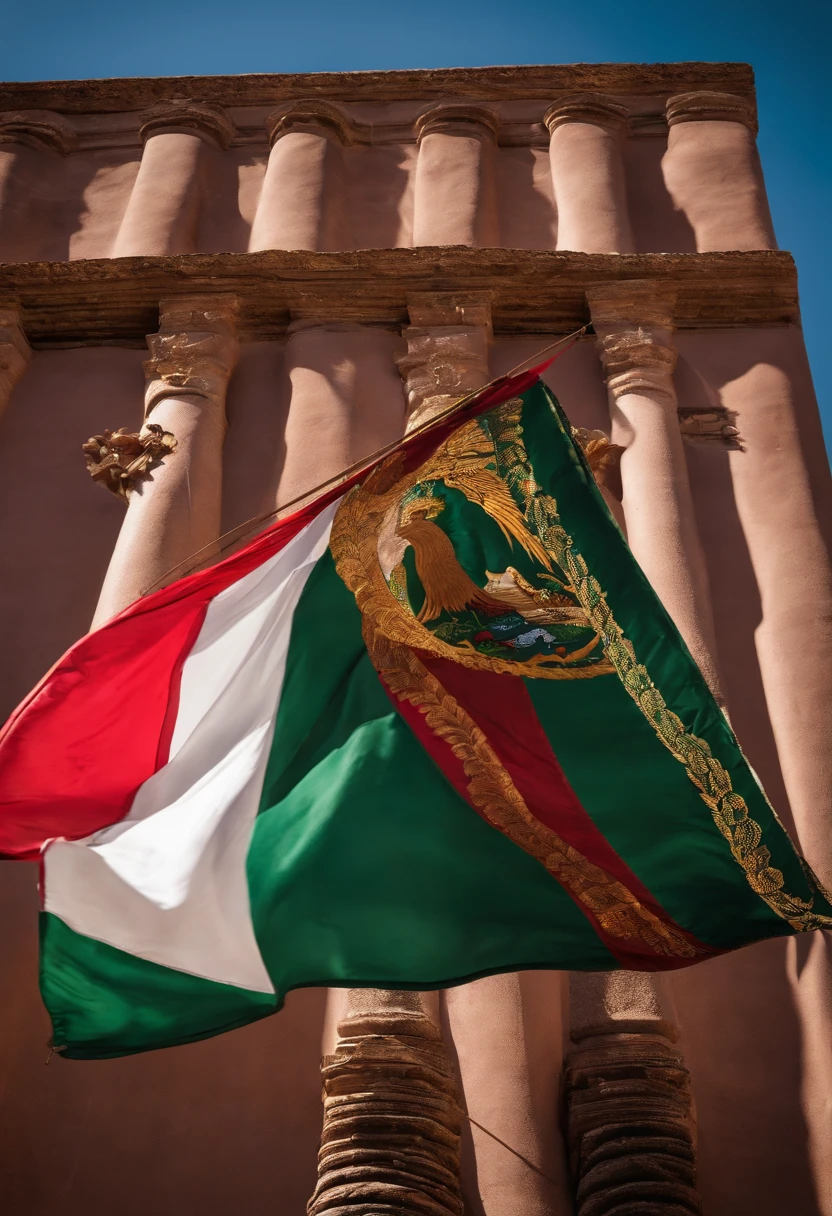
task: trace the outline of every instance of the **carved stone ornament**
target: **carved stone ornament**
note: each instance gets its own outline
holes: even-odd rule
[[[604,370],[607,385],[614,399],[630,393],[639,393],[667,399],[675,405],[676,401],[673,373],[677,359],[676,350],[660,342],[647,330],[639,328],[605,333],[597,339],[597,346]]]
[[[489,381],[487,330],[484,325],[473,327],[455,325],[451,326],[413,327],[402,331],[408,345],[407,353],[397,357],[396,362],[405,384],[408,407],[407,425],[408,431],[441,412],[463,396],[481,387]]]
[[[499,119],[495,112],[481,105],[448,103],[435,106],[425,112],[418,117],[415,124],[415,134],[418,143],[426,135],[436,133],[470,136],[490,140],[497,140],[499,125]]]
[[[608,1034],[587,1038],[577,1045],[567,1059],[565,1072],[568,1142],[575,1193],[575,1216],[594,1216],[598,1213],[637,1212],[643,1216],[697,1216],[702,1210],[696,1179],[696,1156],[692,1133],[690,1079],[679,1051],[662,1034]]]
[[[739,430],[736,424],[736,413],[720,405],[709,408],[679,406],[679,419],[682,436],[688,443],[714,445],[733,450],[744,450]]]
[[[756,134],[758,127],[755,105],[748,98],[733,94],[704,90],[675,94],[669,98],[666,105],[666,118],[669,126],[688,121],[726,121],[742,123]]]
[[[613,443],[603,431],[586,429],[572,426],[572,435],[583,451],[596,482],[601,486],[612,489],[624,450],[623,446]]]
[[[622,133],[628,128],[629,114],[628,109],[602,94],[582,93],[562,98],[552,104],[545,113],[543,121],[550,133],[565,124],[578,122],[599,126],[613,133]]]
[[[160,308],[160,332],[147,337],[151,358],[143,364],[147,381],[145,396],[145,417],[149,415],[156,404],[162,399],[180,396],[194,396],[203,398],[224,414],[226,388],[238,354],[235,323],[236,297],[227,295],[186,297],[161,302]]]
[[[162,100],[146,112],[139,129],[139,135],[143,142],[155,135],[173,132],[191,132],[224,149],[228,147],[235,135],[234,126],[221,108],[188,99]]]
[[[173,434],[160,426],[150,423],[140,432],[128,432],[124,427],[115,431],[107,430],[90,438],[81,446],[85,456],[87,470],[94,481],[112,492],[126,502],[136,482],[149,476],[151,468],[176,449],[177,442]]]
[[[456,1078],[436,1026],[425,1014],[401,1009],[349,1017],[338,1026],[340,1041],[334,1054],[323,1058],[324,1123],[319,1157],[317,1186],[307,1208],[311,1216],[464,1216],[459,1179],[461,1112],[456,1099]]]
[[[305,132],[326,136],[345,146],[352,144],[355,140],[349,117],[341,107],[320,99],[310,99],[290,102],[271,113],[266,120],[266,126],[272,146],[280,137],[291,132]]]
[[[44,110],[19,110],[0,113],[0,144],[15,144],[27,146],[40,151],[47,150],[66,155],[77,147],[78,140],[76,132],[67,120],[57,113]]]

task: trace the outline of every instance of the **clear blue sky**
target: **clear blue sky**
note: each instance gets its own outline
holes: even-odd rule
[[[830,217],[829,75],[830,11],[828,0],[688,0],[590,0],[589,4],[556,0],[386,0],[313,0],[190,0],[74,0],[6,1],[0,40],[0,78],[8,80],[410,68],[591,61],[750,61],[756,73],[760,122],[759,142],[779,244],[794,253],[799,268],[804,325],[826,427],[828,446],[832,447],[832,379],[826,338],[830,243],[821,241],[822,219]]]

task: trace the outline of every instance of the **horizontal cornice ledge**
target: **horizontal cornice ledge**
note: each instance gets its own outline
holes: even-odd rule
[[[676,287],[673,325],[683,329],[715,329],[796,323],[799,319],[796,273],[792,255],[779,251],[678,254],[611,255],[505,249],[477,249],[456,246],[327,253],[273,250],[246,254],[200,254],[0,265],[0,307],[20,305],[24,330],[34,346],[143,345],[145,335],[157,328],[159,301],[181,294],[232,293],[239,298],[239,332],[242,339],[265,340],[281,337],[292,319],[348,322],[399,328],[408,324],[408,299],[416,292],[446,292],[490,298],[496,335],[567,333],[590,321],[585,292],[598,284],[638,280],[635,296],[649,279]]]
[[[638,95],[651,94],[676,94],[699,89],[712,89],[754,98],[753,70],[747,63],[689,63],[663,64],[582,64],[503,66],[430,70],[261,74],[227,76],[136,78],[72,81],[17,82],[0,85],[0,109],[40,108],[73,113],[102,113],[141,109],[178,97],[197,98],[200,102],[226,106],[271,105],[284,100],[318,97],[331,100],[358,101],[444,98],[448,100],[541,99],[551,102],[564,93],[596,92]]]

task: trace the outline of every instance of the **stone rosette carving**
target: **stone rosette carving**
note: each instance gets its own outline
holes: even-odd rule
[[[109,490],[126,502],[129,494],[138,481],[148,477],[153,467],[176,449],[177,442],[173,434],[156,424],[150,423],[140,432],[129,432],[123,427],[115,431],[105,430],[100,434],[93,436],[82,445],[88,471],[94,482]]]
[[[666,103],[666,118],[669,126],[691,121],[724,121],[741,123],[747,127],[755,134],[758,128],[756,109],[752,101],[745,97],[733,94],[706,90],[699,90],[672,95]]]
[[[335,1053],[324,1057],[322,1065],[324,1120],[318,1166],[318,1183],[307,1208],[308,1216],[415,1216],[464,1216],[459,1177],[461,1111],[457,1102],[457,1080],[437,1027],[424,1013],[395,1009],[350,1016],[338,1026],[339,1042]]]
[[[149,416],[154,407],[165,398],[191,396],[202,398],[224,414],[226,389],[238,355],[235,319],[238,301],[232,294],[200,297],[186,297],[164,301],[160,304],[160,331],[147,337],[151,358],[144,363],[146,380],[145,417]]]
[[[222,149],[226,149],[233,140],[235,133],[234,125],[221,108],[188,99],[162,100],[145,112],[139,128],[139,135],[143,143],[157,134],[185,132],[197,135]]]

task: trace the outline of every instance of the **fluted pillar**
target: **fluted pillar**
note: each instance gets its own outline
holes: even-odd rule
[[[580,94],[561,99],[550,107],[543,118],[550,132],[550,161],[557,216],[557,249],[596,253],[629,253],[635,250],[629,215],[621,140],[627,132],[628,110],[600,94]]]
[[[624,447],[620,465],[623,507],[630,549],[676,625],[715,695],[720,696],[714,631],[705,563],[696,523],[679,420],[673,373],[677,358],[672,336],[672,312],[676,290],[646,280],[599,284],[586,292],[611,401],[612,440]]]
[[[97,627],[138,598],[169,570],[217,540],[220,533],[222,452],[226,429],[225,401],[228,382],[237,358],[235,327],[236,298],[230,295],[179,297],[160,303],[160,331],[147,339],[151,357],[146,363],[145,419],[175,436],[176,450],[129,492],[127,512],[106,575],[92,627]],[[202,554],[202,562],[217,556],[210,548]]]
[[[249,250],[286,249],[325,250],[330,245],[326,201],[326,183],[340,146],[351,141],[346,116],[336,106],[314,100],[307,102],[297,102],[272,114],[267,121],[271,150],[249,242]]]
[[[685,214],[694,231],[697,251],[771,249],[776,245],[756,143],[756,115],[752,103],[739,96],[703,90],[669,97],[666,111],[669,128],[668,147],[663,163],[664,180],[676,207]]]
[[[30,361],[32,352],[21,325],[19,308],[15,306],[0,307],[0,417],[8,404],[13,389],[24,373]]]
[[[498,243],[493,157],[493,149],[497,134],[497,117],[492,111],[477,105],[443,104],[433,108],[417,119],[416,132],[419,147],[414,187],[413,246],[444,245],[490,246]]]
[[[41,174],[39,160],[43,156],[60,158],[68,154],[77,144],[77,138],[69,123],[59,115],[48,111],[26,110],[0,113],[0,260],[33,260],[41,254],[38,218],[32,207],[33,199],[27,196],[26,183],[27,171],[31,171],[33,185]]]
[[[221,110],[196,102],[161,102],[147,113],[139,130],[144,146],[138,174],[112,252],[113,257],[191,253],[196,251],[200,213],[203,199],[202,162],[207,150],[227,147],[233,135],[233,126]]]

